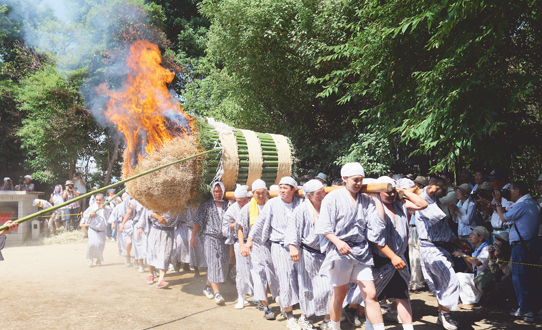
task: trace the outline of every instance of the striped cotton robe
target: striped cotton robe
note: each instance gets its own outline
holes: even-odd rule
[[[416,226],[420,240],[420,254],[422,271],[428,287],[437,298],[439,304],[450,309],[457,309],[460,291],[459,281],[452,266],[450,253],[441,247],[435,246],[434,242],[452,242],[457,239],[447,224],[445,219],[445,215],[440,209],[436,201],[436,196],[430,197],[427,193],[425,188],[421,195],[429,204],[427,208],[416,212]]]
[[[294,220],[288,223],[284,242],[285,246],[293,245],[299,250],[300,258],[298,266],[299,300],[302,313],[308,317],[314,315],[321,316],[329,314],[329,305],[332,294],[332,288],[329,284],[329,278],[325,275],[320,275],[320,268],[325,259],[325,254],[320,252],[320,241],[319,236],[314,233],[314,221],[309,212],[307,203],[311,203],[309,199],[306,199],[294,212]]]
[[[198,209],[194,219],[194,223],[200,226],[200,230],[205,236],[204,249],[206,262],[208,266],[207,273],[208,280],[212,283],[224,283],[227,277],[229,259],[229,247],[225,243],[226,240],[222,233],[222,218],[227,209],[227,201],[222,202],[222,206],[220,210],[217,207],[214,200],[210,199],[202,203]]]
[[[274,267],[279,280],[280,290],[280,302],[282,307],[289,307],[299,302],[298,292],[299,288],[297,274],[297,266],[290,258],[288,247],[284,246],[284,239],[288,223],[293,221],[293,213],[303,200],[297,197],[293,197],[293,202],[289,204],[284,203],[280,197],[275,197],[267,202],[258,217],[250,232],[249,236],[256,242],[260,244],[264,244],[271,240],[271,254]]]
[[[259,301],[263,300],[267,301],[267,287],[268,285],[273,298],[277,297],[279,293],[279,281],[273,265],[270,249],[270,241],[263,245],[254,241],[251,253],[246,259],[249,259],[251,276],[253,282],[254,298]],[[236,230],[242,229],[245,239],[247,239],[251,230],[250,221],[250,203],[248,203],[240,210],[240,220],[236,226]],[[259,212],[262,212],[263,206],[259,206]]]
[[[145,210],[142,216],[146,221],[143,222],[143,230],[145,233],[147,238],[146,251],[146,261],[149,266],[153,266],[158,269],[167,270],[171,261],[171,256],[173,251],[174,231],[179,219],[177,215],[168,213],[160,214],[165,220],[167,224],[161,224],[158,220],[151,216],[154,211],[146,209]]]

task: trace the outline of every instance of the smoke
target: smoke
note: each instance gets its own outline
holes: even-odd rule
[[[153,28],[142,1],[134,0],[2,0],[0,5],[7,5],[10,9],[8,16],[11,21],[21,22],[21,33],[26,47],[34,48],[39,52],[45,53],[54,60],[58,71],[67,78],[76,70],[86,70],[87,78],[80,91],[85,101],[85,106],[91,110],[98,123],[103,126],[112,125],[102,113],[108,98],[96,93],[95,87],[105,82],[113,89],[121,88],[127,74],[126,59],[129,55],[129,44],[136,40],[144,39],[160,45],[166,40]]]

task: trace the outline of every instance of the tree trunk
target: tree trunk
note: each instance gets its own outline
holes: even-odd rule
[[[107,186],[108,185],[111,178],[112,171],[115,161],[117,160],[118,150],[120,139],[120,135],[119,135],[116,140],[114,147],[114,150],[111,158],[109,161],[106,176],[104,184],[104,186]]]

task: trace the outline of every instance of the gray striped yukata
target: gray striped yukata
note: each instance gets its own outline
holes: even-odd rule
[[[294,220],[288,223],[284,242],[285,246],[293,245],[299,250],[300,258],[298,265],[299,297],[301,310],[307,317],[314,315],[320,316],[329,314],[329,306],[332,295],[332,289],[329,283],[329,277],[320,274],[320,268],[325,259],[325,254],[320,252],[320,246],[319,237],[314,232],[314,221],[308,210],[307,203],[311,203],[309,199],[306,199],[294,212]]]
[[[239,227],[238,223],[241,221],[241,208],[237,202],[230,206],[224,215],[223,222],[223,236],[228,237],[226,244],[234,244],[234,249],[236,261],[236,287],[239,295],[253,294],[253,285],[250,270],[250,262],[249,258],[246,258],[241,255],[237,232]],[[235,223],[234,231],[230,229],[231,223]],[[245,236],[245,244],[247,238]]]
[[[86,258],[91,259],[95,258],[103,262],[103,253],[105,246],[106,235],[105,230],[107,226],[107,220],[110,215],[110,209],[106,207],[102,208],[95,212],[97,214],[93,217],[90,217],[90,213],[94,212],[97,208],[97,205],[93,204],[84,212],[82,222],[90,225],[88,232],[88,236],[87,253]]]
[[[193,226],[193,224],[191,221],[191,214],[195,214],[195,208],[189,207],[180,217],[174,232],[174,242],[172,258],[172,263],[178,262],[183,263],[190,263],[190,240],[192,232],[192,228],[188,226],[189,220]],[[203,259],[205,254],[202,254]]]
[[[294,305],[299,302],[298,294],[299,290],[297,274],[297,266],[290,258],[288,247],[283,247],[285,234],[289,222],[293,221],[293,213],[297,207],[301,204],[301,199],[297,197],[293,197],[293,202],[289,204],[284,203],[280,197],[276,197],[267,202],[259,214],[258,218],[252,228],[249,235],[254,241],[262,245],[271,240],[271,255],[274,267],[279,280],[280,290],[280,302],[283,308],[289,307]]]
[[[321,206],[319,220],[315,227],[315,234],[321,235],[320,246],[321,251],[326,253],[326,258],[320,270],[321,274],[327,275],[331,269],[337,268],[342,260],[348,260],[353,258],[361,264],[373,266],[373,261],[372,254],[369,247],[367,239],[367,223],[371,217],[376,217],[380,220],[380,215],[376,211],[374,202],[368,195],[361,193],[357,194],[355,206],[352,200],[351,195],[344,186],[342,189],[336,190],[329,193],[324,199]],[[351,254],[346,256],[341,254],[337,249],[335,245],[324,236],[331,233],[334,234],[341,240],[347,243],[351,248]]]
[[[124,229],[122,233],[124,243],[125,242],[129,240],[127,239],[131,240],[132,236],[134,220],[135,208],[134,209],[132,215],[132,217],[126,221],[124,225]],[[121,213],[123,214],[123,219],[129,210],[129,206],[131,205],[132,200],[130,196],[127,196],[121,205],[124,205],[124,209]],[[121,222],[122,224],[122,219]]]
[[[439,304],[449,309],[457,309],[460,290],[459,281],[452,266],[450,253],[443,248],[435,245],[441,242],[454,242],[457,238],[445,221],[445,214],[438,206],[436,200],[436,196],[430,197],[427,193],[425,188],[421,195],[428,203],[428,207],[424,210],[416,211],[416,226],[420,240],[420,255],[422,271],[428,287],[437,299]]]
[[[194,223],[200,226],[200,231],[205,235],[204,248],[206,262],[208,266],[207,275],[209,282],[214,283],[224,283],[227,277],[229,259],[229,247],[225,243],[226,239],[222,235],[222,218],[224,213],[227,209],[227,201],[223,201],[221,210],[219,211],[213,199],[209,199],[201,204],[197,211],[194,219]]]
[[[146,257],[147,244],[147,240],[146,233],[143,231],[140,238],[138,234],[139,229],[143,227],[146,221],[144,214],[147,209],[137,201],[131,198],[131,204],[133,207],[133,220],[132,245],[134,253],[134,257],[136,260],[145,259]]]
[[[146,261],[148,265],[160,269],[167,270],[170,264],[173,250],[174,232],[179,217],[177,215],[161,214],[167,223],[162,225],[158,220],[151,216],[154,211],[146,209],[146,210],[142,216],[145,220],[143,230],[147,234],[146,255]]]
[[[118,230],[125,214],[125,208],[124,201],[115,206],[108,220],[110,224],[114,223],[116,229]],[[124,235],[122,233],[118,233],[117,236],[117,244],[118,250],[123,252],[126,253],[126,248],[124,239]]]

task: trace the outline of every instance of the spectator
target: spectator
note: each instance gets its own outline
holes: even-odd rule
[[[32,204],[43,210],[51,208],[53,205],[47,201],[42,199],[34,199]],[[53,223],[51,220],[52,219],[51,214],[49,214],[49,218],[47,220],[47,236],[49,236],[49,232],[53,233],[54,232],[54,228]]]
[[[16,190],[20,191],[24,191],[29,192],[34,191],[34,185],[35,184],[31,183],[32,179],[30,175],[25,175],[23,180],[16,186]]]
[[[488,248],[489,231],[484,226],[476,226],[478,227],[471,228],[470,241],[475,247],[471,257],[461,252],[457,251],[452,254],[458,258],[463,258],[469,269],[475,273],[456,273],[460,284],[460,296],[462,303],[459,308],[468,309],[472,309],[478,307],[478,303],[482,295],[482,291],[477,288],[475,284],[475,277],[480,276],[483,271],[487,268],[489,255]]]
[[[510,197],[509,192],[510,183],[508,183],[508,178],[505,172],[501,170],[493,170],[488,177],[491,185],[493,189],[499,191],[501,197],[501,203],[504,211],[509,209],[513,206],[513,202],[510,201]],[[500,218],[496,211],[495,200],[491,201],[491,213],[492,237],[502,232],[509,232],[510,228],[509,224],[503,223]],[[490,241],[493,242],[494,238]]]
[[[472,181],[472,174],[471,172],[467,170],[462,170],[459,179],[459,185],[467,183],[470,187],[472,191],[473,188]]]
[[[2,187],[0,187],[0,190],[5,191],[11,191],[15,190],[11,179],[9,177],[5,177],[4,179],[4,183]]]
[[[491,217],[494,211],[491,207],[491,202],[493,199],[493,190],[491,185],[489,182],[485,182],[478,186],[476,193],[471,193],[472,198],[475,202],[476,207],[481,218],[481,223],[491,232],[493,229],[491,223]],[[490,243],[494,241],[490,236]]]
[[[423,190],[429,183],[426,177],[421,176],[417,176],[415,180],[413,180],[413,181],[419,189]]]
[[[540,287],[536,277],[536,268],[524,265],[526,263],[538,262],[528,252],[529,247],[527,243],[538,235],[540,220],[540,208],[530,195],[527,184],[521,181],[515,181],[510,184],[510,197],[514,205],[507,213],[504,213],[501,194],[500,190],[495,190],[496,211],[501,221],[513,223],[509,236],[509,240],[512,247],[512,279],[519,307],[518,309],[512,312],[512,316],[523,317],[525,321],[534,321],[534,313],[539,312],[541,308],[540,299]]]
[[[445,186],[447,189],[447,193],[441,198],[439,198],[439,205],[441,209],[446,215],[446,220],[453,232],[457,234],[457,225],[452,220],[451,216],[450,211],[447,207],[448,203],[453,204],[457,204],[458,200],[454,189],[453,182],[453,173],[449,172],[445,172],[441,174],[441,178],[443,178],[445,182]]]
[[[59,185],[56,185],[54,190],[52,194],[51,195],[49,202],[56,206],[60,205],[60,204],[64,203],[63,192],[62,185],[58,184]],[[64,207],[54,211],[50,219],[50,221],[54,222],[55,228],[57,230],[59,230],[59,222],[63,220],[62,219],[64,212]],[[53,234],[55,233],[54,231]]]
[[[81,172],[76,172],[74,175],[72,180],[74,184],[74,186],[80,194],[84,194],[87,193],[86,185],[81,176]],[[85,198],[81,200],[80,199],[81,209],[82,210],[86,210],[87,206],[87,199]]]
[[[493,290],[489,291],[484,306],[489,306],[493,305],[502,307],[506,301],[516,302],[516,296],[513,287],[512,279],[511,248],[509,242],[509,233],[505,232],[495,235],[495,242],[488,247],[489,257],[488,268],[483,272],[483,276],[489,270],[493,276],[490,280],[488,275],[486,280],[478,281],[477,286],[479,289],[485,293],[492,283],[495,282]]]
[[[78,215],[80,206],[79,201],[66,205],[65,210],[65,218],[64,216],[66,230],[70,231],[70,222],[73,222],[74,230],[78,230]],[[74,184],[71,180],[67,180],[65,184],[65,189],[63,193],[63,199],[67,202],[79,196],[79,193],[75,187],[74,189]]]
[[[319,173],[316,177],[315,179],[319,180],[324,186],[324,187],[327,186],[327,175],[323,173]]]
[[[458,225],[458,238],[466,242],[471,241],[471,228],[476,227],[475,217],[474,217],[476,210],[475,203],[469,198],[471,191],[471,187],[466,183],[464,183],[455,188],[456,195],[459,200],[456,204],[447,203],[447,206],[450,211],[452,218]]]
[[[475,174],[474,178],[475,184],[473,188],[471,193],[474,193],[485,181],[484,171],[476,171]]]

